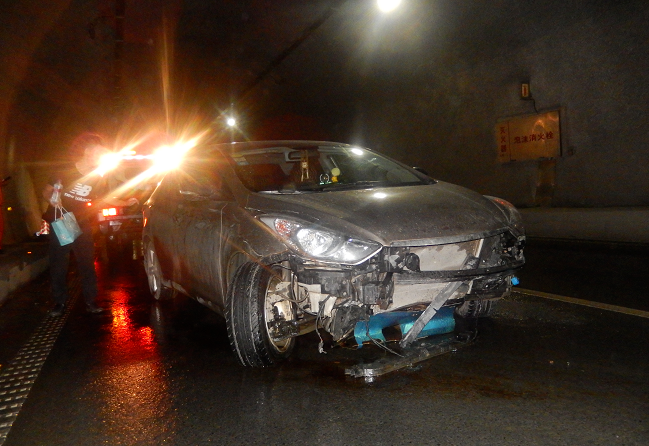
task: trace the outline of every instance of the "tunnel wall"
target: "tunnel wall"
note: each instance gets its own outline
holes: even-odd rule
[[[649,84],[645,81],[649,68],[649,2],[589,1],[578,5],[565,2],[547,2],[552,9],[538,12],[551,17],[534,28],[534,20],[528,20],[524,31],[514,25],[517,19],[514,13],[502,25],[512,28],[499,34],[483,27],[483,35],[474,32],[463,41],[436,51],[431,44],[429,53],[419,48],[416,62],[405,62],[395,77],[390,78],[378,68],[359,85],[362,92],[356,96],[356,114],[349,119],[357,124],[343,137],[380,149],[409,164],[423,167],[434,177],[466,186],[486,194],[500,196],[521,207],[556,207],[575,208],[648,206],[649,202],[649,183],[646,178],[649,170],[649,122],[645,108],[649,100]],[[495,125],[500,119],[546,112],[558,109],[561,122],[561,155],[555,159],[500,163],[497,159]],[[529,81],[534,101],[520,99],[520,84]],[[495,2],[494,5],[513,4],[509,2]],[[442,38],[451,39],[457,35],[449,34]],[[493,46],[487,41],[494,36]],[[525,39],[516,34],[525,32]]]
[[[536,207],[521,209],[521,211],[527,235],[532,238],[574,240],[639,244],[649,246],[649,207],[641,207],[619,208],[615,207],[599,208],[556,208]]]

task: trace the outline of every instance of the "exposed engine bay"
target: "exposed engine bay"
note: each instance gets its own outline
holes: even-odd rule
[[[284,299],[294,303],[296,307],[295,318],[291,319],[278,311],[274,311],[275,318],[268,334],[275,340],[286,339],[314,329],[327,331],[336,343],[351,336],[358,324],[382,313],[400,311],[406,312],[423,311],[452,283],[456,288],[441,303],[441,307],[451,307],[459,317],[479,317],[488,315],[494,301],[507,295],[511,290],[514,271],[524,263],[523,251],[525,236],[516,237],[507,231],[484,238],[456,243],[436,245],[383,247],[376,255],[359,265],[339,268],[316,264],[292,255],[285,264],[283,281],[275,288],[276,301]]]

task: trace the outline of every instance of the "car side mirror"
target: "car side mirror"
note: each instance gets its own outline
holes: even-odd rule
[[[415,166],[413,166],[413,169],[427,176],[430,176],[428,172],[423,168]]]
[[[428,172],[424,169],[420,167],[414,166],[413,165],[413,169],[419,173],[425,176],[424,180],[428,182],[428,184],[435,184],[439,181],[430,176]]]

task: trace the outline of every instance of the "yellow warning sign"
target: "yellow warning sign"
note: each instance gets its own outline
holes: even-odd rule
[[[559,157],[561,152],[559,111],[552,111],[546,113],[512,118],[498,122],[496,126],[496,137],[498,158],[500,162],[520,161],[544,158],[554,158]]]

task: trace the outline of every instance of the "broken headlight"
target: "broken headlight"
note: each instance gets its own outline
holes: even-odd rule
[[[519,212],[514,205],[507,201],[503,199],[495,197],[489,196],[484,196],[491,200],[503,213],[507,219],[511,228],[513,233],[517,236],[522,236],[525,234],[522,217]]]
[[[289,245],[312,259],[339,263],[358,264],[375,254],[382,247],[379,243],[351,238],[338,233],[314,227],[305,222],[279,217],[261,217],[260,219],[285,241]]]

